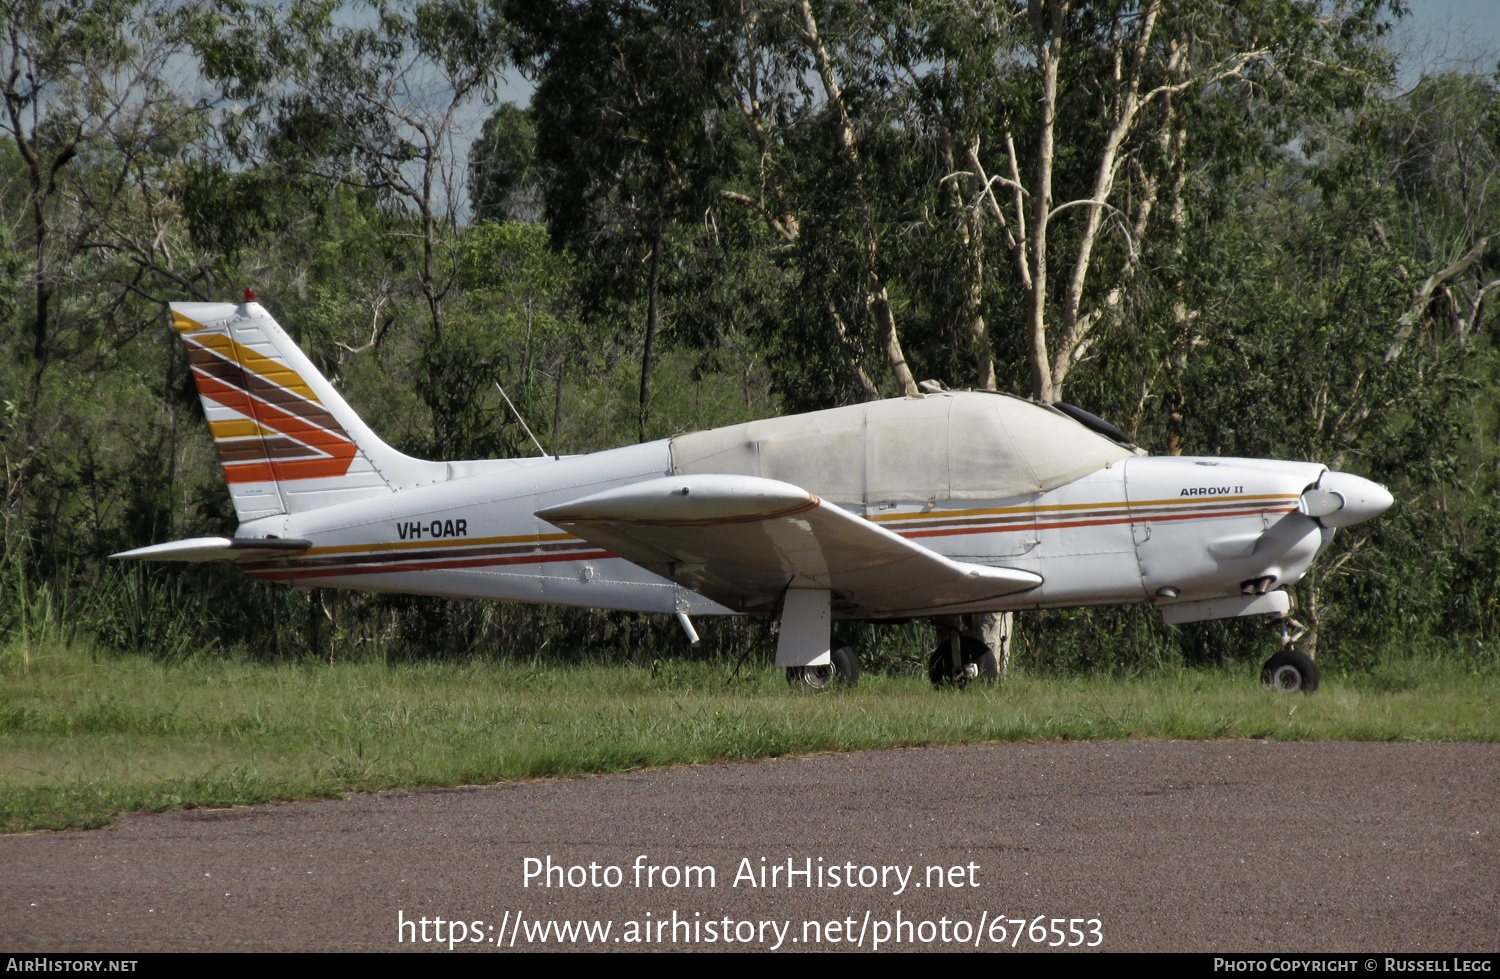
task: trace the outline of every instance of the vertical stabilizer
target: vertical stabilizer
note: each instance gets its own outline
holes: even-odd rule
[[[171,303],[172,323],[185,346],[238,517],[243,522],[277,514],[301,512],[443,480],[448,473],[445,464],[414,459],[389,447],[369,429],[262,306],[248,299],[245,303]]]

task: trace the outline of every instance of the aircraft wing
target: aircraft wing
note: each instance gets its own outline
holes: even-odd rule
[[[848,616],[889,617],[931,613],[1036,588],[1043,578],[1025,571],[956,562],[787,483],[753,476],[708,474],[668,477],[636,483],[537,511],[537,517],[731,608],[747,612],[773,610],[789,586],[829,589],[835,611]]]

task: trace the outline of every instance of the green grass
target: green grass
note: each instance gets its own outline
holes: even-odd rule
[[[1000,741],[1257,738],[1285,740],[1500,741],[1500,676],[1434,660],[1394,663],[1354,677],[1326,676],[1319,694],[1282,696],[1261,689],[1253,666],[1163,671],[1136,678],[1011,676],[998,687],[936,692],[922,679],[866,676],[858,690],[819,695],[790,691],[780,673],[765,667],[748,670],[731,683],[728,664],[666,661],[649,666],[467,663],[387,664],[265,663],[210,657],[175,663],[53,645],[31,650],[24,670],[18,650],[0,649],[0,831],[96,827],[122,812],[230,806],[384,789],[458,785],[830,751]]]

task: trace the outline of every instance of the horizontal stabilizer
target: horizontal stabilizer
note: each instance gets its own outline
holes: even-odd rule
[[[288,556],[306,550],[312,546],[312,541],[296,539],[205,537],[177,541],[139,548],[110,555],[117,559],[193,562],[220,560],[249,561]]]
[[[653,479],[600,493],[536,512],[539,518],[731,608],[743,611],[772,611],[789,587],[826,589],[833,593],[833,611],[845,617],[905,616],[982,603],[1039,586],[1042,577],[1026,571],[956,562],[786,482],[745,475],[704,474]]]

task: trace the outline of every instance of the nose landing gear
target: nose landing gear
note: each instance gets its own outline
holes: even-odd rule
[[[1294,642],[1306,633],[1305,627],[1294,619],[1283,617],[1278,620],[1281,649],[1267,660],[1262,669],[1261,677],[1263,684],[1280,693],[1315,692],[1319,682],[1319,671],[1312,659],[1294,648]]]

